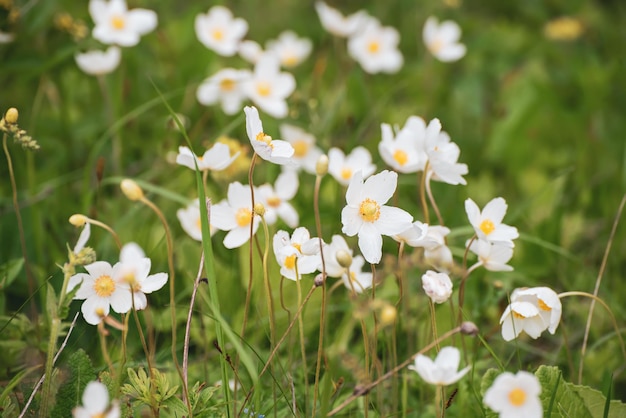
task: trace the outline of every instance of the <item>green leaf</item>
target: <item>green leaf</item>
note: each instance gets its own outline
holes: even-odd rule
[[[604,410],[607,399],[601,392],[592,388],[585,386],[576,385],[569,383],[572,389],[584,402],[592,417],[597,418],[605,417]],[[611,400],[609,404],[610,406],[607,417],[614,418],[626,417],[626,404],[623,403],[617,400]]]
[[[83,391],[88,383],[96,379],[96,374],[89,357],[83,349],[79,349],[69,356],[68,362],[70,371],[68,381],[60,387],[57,397],[56,404],[51,414],[51,417],[67,417],[72,416],[72,410],[75,406],[80,404]]]
[[[535,374],[541,383],[542,389],[540,396],[544,411],[548,411],[552,399],[554,395],[554,403],[551,416],[585,418],[593,418],[593,416],[581,397],[573,389],[571,384],[561,380],[561,372],[557,367],[549,366],[540,366]]]
[[[9,260],[0,266],[0,291],[2,291],[9,286],[18,276],[23,267],[24,263],[24,258],[18,258]]]
[[[57,297],[53,287],[47,282],[46,302],[46,306],[49,320],[56,319],[58,314],[57,309],[58,305],[57,304]]]
[[[497,376],[502,373],[499,369],[491,368],[483,375],[481,382],[480,392],[483,399],[486,392],[492,385]],[[485,416],[488,418],[494,418],[498,417],[498,414],[488,408],[485,408]]]

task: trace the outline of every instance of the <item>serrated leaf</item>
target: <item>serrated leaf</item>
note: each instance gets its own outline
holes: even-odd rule
[[[541,384],[542,390],[540,397],[544,411],[548,410],[552,398],[554,395],[554,402],[552,412],[553,416],[584,418],[594,418],[581,398],[572,387],[571,383],[564,382],[560,377],[561,373],[557,367],[551,366],[540,366],[535,373]],[[554,392],[556,386],[556,395]]]
[[[51,414],[51,417],[68,417],[72,415],[72,409],[81,403],[82,394],[88,383],[96,379],[96,374],[89,357],[83,349],[79,349],[71,354],[68,361],[70,371],[68,381],[61,386],[58,393],[56,404]]]

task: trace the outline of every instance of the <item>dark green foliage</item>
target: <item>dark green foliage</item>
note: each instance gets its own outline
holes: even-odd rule
[[[65,418],[71,416],[71,410],[76,406],[81,404],[82,393],[89,382],[96,379],[96,374],[89,357],[83,349],[78,349],[71,354],[67,359],[67,363],[69,371],[66,382],[59,388],[56,400],[56,404],[51,415],[52,418]]]

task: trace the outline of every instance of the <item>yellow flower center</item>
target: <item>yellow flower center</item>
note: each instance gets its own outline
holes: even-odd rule
[[[199,230],[201,230],[201,220],[199,217],[196,221],[196,228]]]
[[[538,300],[538,307],[542,310],[547,311],[551,311],[552,308],[546,304],[543,300],[539,299]]]
[[[250,209],[248,208],[240,208],[235,215],[236,222],[238,226],[243,227],[250,224],[252,220],[252,213]]]
[[[495,226],[493,222],[488,219],[484,219],[479,226],[479,228],[485,235],[489,235],[491,233],[495,230]]]
[[[236,83],[233,79],[225,78],[220,81],[220,89],[223,91],[233,91],[235,88]]]
[[[256,85],[256,89],[258,94],[263,97],[268,97],[271,93],[271,87],[269,83],[265,82],[258,82]]]
[[[123,30],[126,24],[125,19],[123,16],[116,15],[111,18],[111,24],[115,30]]]
[[[369,52],[373,54],[377,53],[380,49],[380,45],[379,42],[375,41],[371,41],[368,45],[367,48]]]
[[[284,265],[287,269],[294,269],[296,264],[296,256],[294,253],[293,255],[287,256],[285,260]]]
[[[214,40],[221,41],[224,37],[224,32],[221,30],[223,29],[215,28],[217,29],[213,29],[211,34]]]
[[[99,277],[94,281],[93,287],[96,293],[100,297],[109,297],[115,290],[115,282],[109,275],[103,275]]]
[[[139,291],[141,290],[141,286],[136,279],[135,275],[133,270],[133,272],[129,272],[124,275],[123,280],[127,282],[133,291]]]
[[[301,244],[297,243],[292,243],[292,246],[298,250],[300,252],[302,252],[301,248]]]
[[[526,317],[519,313],[513,310],[512,309],[512,314],[514,318],[521,319],[525,319]]]
[[[97,307],[95,311],[96,315],[97,315],[102,318],[103,317],[105,316],[105,312],[103,308],[101,307]]]
[[[264,134],[266,133],[260,132],[256,137],[255,139],[258,141],[263,142],[273,148],[272,140],[271,136]]]
[[[282,59],[282,63],[284,67],[293,67],[297,65],[299,60],[298,59],[295,55],[288,55]]]
[[[437,53],[443,48],[444,44],[441,39],[438,38],[436,39],[428,45],[428,47],[431,52],[431,53],[435,54]]]
[[[268,206],[275,208],[279,206],[282,201],[279,196],[274,195],[267,198],[267,202]]]
[[[378,220],[380,213],[380,207],[377,202],[369,198],[365,198],[360,205],[359,212],[364,221],[371,222]]]
[[[400,166],[402,166],[406,164],[408,160],[408,158],[407,153],[402,150],[396,150],[394,153],[393,157],[397,162]]]
[[[526,397],[526,393],[523,389],[517,388],[513,389],[509,393],[508,397],[511,404],[517,407],[518,407],[524,404]]]
[[[345,180],[349,180],[352,176],[353,173],[351,168],[345,167],[341,169],[340,176]]]
[[[292,145],[294,149],[294,156],[300,158],[304,157],[307,153],[309,148],[309,144],[304,140],[297,140],[292,143]]]

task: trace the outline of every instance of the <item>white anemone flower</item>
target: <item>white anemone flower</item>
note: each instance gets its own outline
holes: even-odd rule
[[[202,242],[201,215],[199,204],[199,199],[195,199],[184,208],[178,209],[176,214],[184,231],[193,239]],[[211,236],[218,230],[211,224],[209,226]]]
[[[196,94],[198,102],[206,106],[214,105],[219,102],[224,113],[232,115],[242,110],[242,102],[247,98],[243,86],[243,82],[251,77],[251,72],[248,70],[239,70],[231,68],[224,68],[202,82],[198,87]]]
[[[198,170],[203,171],[211,170],[214,171],[220,171],[225,169],[231,165],[234,160],[238,157],[239,153],[231,155],[230,148],[225,144],[218,142],[216,142],[212,147],[205,151],[202,156],[196,156],[187,146],[179,146],[179,152],[176,157],[176,163],[189,168],[195,171],[196,167],[194,160],[197,164]]]
[[[552,334],[554,334],[560,322],[562,311],[562,306],[558,294],[553,290],[547,287],[535,287],[531,288],[525,288],[515,289],[511,296],[511,300],[516,302],[520,301],[530,302],[538,308],[539,313],[547,327],[548,331]]]
[[[502,223],[505,214],[508,206],[503,198],[499,197],[491,200],[481,211],[474,201],[469,198],[465,201],[465,207],[468,218],[476,233],[479,239],[485,240],[491,242],[502,242],[514,247],[512,240],[518,238],[519,234],[516,228]]]
[[[118,67],[121,60],[121,51],[119,47],[111,46],[105,51],[92,50],[84,53],[79,53],[75,55],[75,59],[78,66],[84,73],[91,75],[101,75],[110,73]]]
[[[76,406],[72,411],[73,418],[117,418],[121,417],[121,413],[119,401],[115,400],[109,404],[109,395],[106,386],[100,382],[96,381],[91,381],[86,386],[82,396],[82,406]]]
[[[364,25],[367,20],[368,16],[366,12],[362,10],[350,15],[345,16],[336,9],[329,6],[325,3],[321,1],[318,1],[314,4],[322,25],[327,31],[336,36],[343,37],[348,37],[355,34]]]
[[[331,242],[323,247],[324,262],[327,276],[332,277],[339,278],[345,273],[346,267],[342,266],[337,259],[337,255],[340,251],[348,255],[352,258],[353,250],[348,245],[344,237],[336,234],[332,236]],[[321,263],[318,270],[322,270]]]
[[[255,41],[249,40],[244,40],[239,44],[238,51],[239,56],[248,62],[252,64],[256,64],[264,54],[265,52],[259,43]]]
[[[497,376],[490,388],[485,393],[483,400],[485,404],[494,411],[498,413],[500,418],[523,418],[528,417],[539,418],[543,418],[543,409],[539,395],[540,395],[542,390],[541,385],[538,379],[534,374],[524,371],[518,371],[515,375],[509,372],[505,372]]]
[[[223,56],[233,56],[238,50],[240,42],[246,34],[248,30],[248,24],[243,18],[234,18],[232,12],[227,8],[223,6],[214,6],[205,14],[200,14],[195,17],[195,32],[200,42],[208,48]]]
[[[448,62],[457,61],[465,55],[466,51],[466,46],[460,43],[461,31],[459,25],[453,21],[448,20],[439,24],[435,17],[429,17],[426,22],[423,29],[423,40],[429,52],[439,60],[443,62]]]
[[[364,258],[358,254],[357,256],[353,257],[352,262],[349,268],[344,270],[344,272],[341,277],[345,287],[357,293],[361,293],[373,286],[374,277],[372,271],[364,272],[363,269],[365,262]]]
[[[453,287],[450,277],[445,273],[440,273],[430,270],[422,275],[422,288],[432,301],[434,303],[440,304],[446,302],[450,297],[452,295]]]
[[[367,261],[374,264],[379,263],[382,256],[382,235],[392,236],[401,233],[409,227],[413,220],[411,215],[402,209],[385,205],[395,192],[397,185],[397,173],[385,170],[370,177],[364,183],[362,171],[357,171],[350,182],[346,194],[347,205],[343,209],[341,214],[342,232],[348,236],[358,235],[358,244],[362,254]]]
[[[460,155],[460,149],[456,143],[452,142],[449,135],[445,132],[441,132],[441,122],[436,118],[431,120],[426,129],[425,147],[425,151],[428,158],[428,174],[429,178],[449,184],[454,185],[466,185],[466,181],[462,176],[468,173],[468,168],[466,164],[457,162]]]
[[[408,368],[417,372],[423,380],[432,385],[443,386],[451,385],[459,380],[470,370],[470,365],[461,370],[458,370],[460,363],[460,352],[456,347],[446,346],[441,349],[434,361],[422,354],[418,354],[413,365],[409,365]]]
[[[425,166],[427,158],[424,148],[426,125],[422,118],[415,116],[411,116],[407,120],[403,128],[398,131],[394,138],[394,132],[390,124],[381,124],[382,139],[378,146],[379,152],[383,160],[396,171],[403,173],[412,173],[423,170]]]
[[[312,48],[312,43],[310,39],[300,37],[293,31],[288,30],[281,33],[276,40],[268,41],[266,45],[266,51],[277,56],[281,65],[285,68],[293,68],[300,64],[310,55]]]
[[[388,73],[395,73],[399,71],[403,64],[403,57],[401,53],[398,49],[400,38],[399,32],[393,27],[383,27],[375,18],[370,18],[364,27],[349,39],[348,44],[348,52],[352,58],[356,60],[366,72],[372,74],[381,72]]]
[[[282,219],[290,228],[297,228],[299,221],[299,215],[289,201],[294,198],[298,190],[299,184],[297,173],[291,170],[288,170],[281,173],[278,177],[274,186],[267,184],[259,186],[257,190],[260,202],[261,200],[265,207],[264,218],[269,225],[275,224],[278,218]]]
[[[243,87],[244,91],[254,104],[270,115],[276,118],[284,118],[288,113],[286,98],[292,94],[295,89],[296,85],[295,79],[292,74],[280,71],[280,63],[277,57],[272,54],[266,54],[262,55],[256,64],[251,77],[243,83]]]
[[[320,148],[315,145],[316,141],[315,137],[311,134],[300,128],[289,124],[280,124],[280,133],[282,138],[293,146],[294,152],[292,159],[295,164],[293,168],[297,169],[301,168],[311,174],[316,174],[316,164],[323,152]]]
[[[281,267],[280,271],[281,275],[288,279],[295,281],[304,274],[312,273],[317,270],[320,263],[319,249],[320,250],[318,238],[311,238],[308,230],[304,227],[299,227],[294,230],[291,236],[285,231],[281,230],[276,233],[273,238],[273,249],[277,261]]]
[[[490,242],[479,239],[473,241],[468,249],[478,256],[478,261],[475,266],[470,267],[473,269],[479,266],[483,266],[486,270],[493,271],[513,271],[513,267],[507,264],[513,256],[513,248],[506,244]]]
[[[94,325],[99,324],[109,313],[111,308],[118,313],[127,313],[132,307],[132,298],[129,284],[122,280],[121,272],[122,268],[121,264],[119,263],[112,267],[108,262],[102,261],[97,261],[85,266],[87,273],[79,273],[69,278],[68,291],[73,290],[76,286],[80,286],[73,299],[81,300],[85,300],[80,308],[87,323]]]
[[[133,293],[135,311],[147,308],[147,300],[146,295],[162,288],[166,283],[168,279],[168,274],[163,272],[160,273],[150,274],[151,264],[151,259],[145,256],[144,252],[138,244],[130,242],[122,247],[120,255],[120,274],[121,280],[127,283]]]
[[[393,236],[392,238],[398,242],[403,242],[410,246],[419,246],[420,243],[423,243],[427,236],[428,229],[428,225],[423,223],[419,221],[414,221],[407,230],[404,231],[399,234]]]
[[[344,152],[337,148],[331,148],[328,153],[328,161],[329,159],[328,171],[340,184],[347,186],[350,182],[356,172],[361,171],[363,179],[367,178],[375,172],[376,167],[372,162],[372,158],[370,152],[362,146],[358,146],[351,151],[347,156]]]
[[[539,308],[531,302],[523,301],[512,301],[505,310],[500,319],[502,337],[506,341],[510,341],[518,337],[522,331],[534,339],[537,339],[546,328],[548,324],[544,320],[540,313]]]
[[[252,234],[255,234],[258,228],[260,220],[258,216],[254,216],[252,209],[252,200],[249,186],[245,186],[238,182],[234,182],[229,185],[227,195],[227,200],[218,203],[211,208],[211,224],[218,229],[230,232],[225,236],[223,243],[225,247],[230,249],[239,247],[250,239],[250,225],[252,222]]]
[[[264,133],[262,123],[259,116],[258,110],[252,106],[246,106],[244,110],[246,117],[246,131],[252,146],[256,154],[263,159],[279,165],[285,165],[292,164],[291,158],[295,151],[293,147],[289,142],[282,140],[274,140],[268,135]]]
[[[157,25],[157,15],[154,11],[145,9],[139,9],[127,10],[126,0],[90,0],[89,5],[89,12],[95,24],[92,34],[95,39],[105,44],[114,44],[125,47],[130,47],[138,44],[141,36],[153,31]]]

